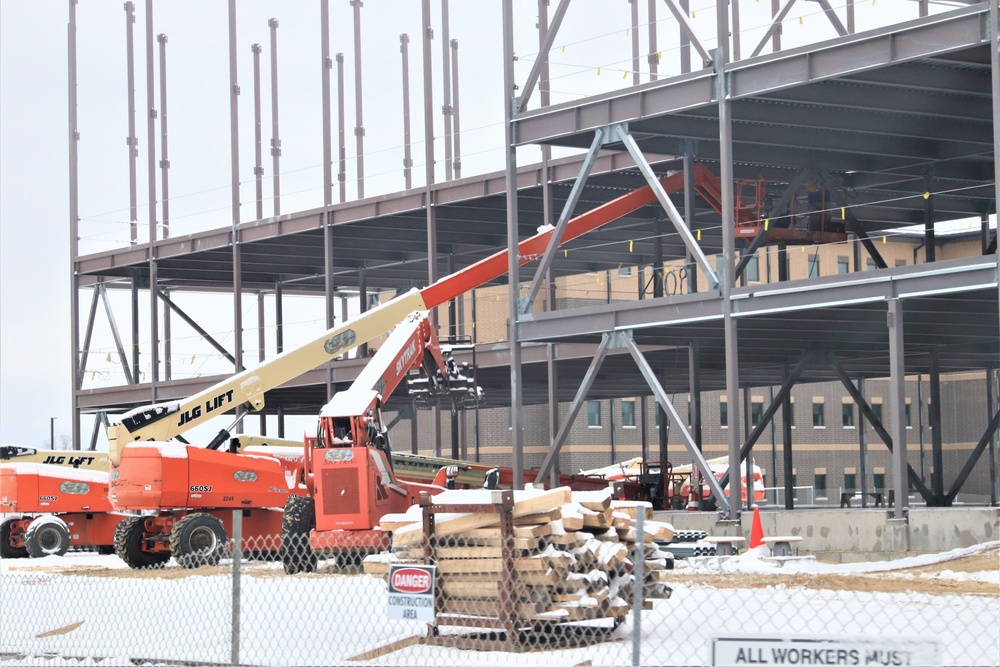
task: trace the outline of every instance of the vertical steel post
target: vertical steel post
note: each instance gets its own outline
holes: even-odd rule
[[[265,331],[265,295],[263,291],[259,291],[258,296],[257,308],[258,314],[258,361],[262,363],[265,359],[266,342]],[[266,415],[261,411],[260,418],[260,435],[266,435]]]
[[[732,61],[739,61],[741,57],[740,52],[740,27],[739,4],[739,0],[730,0],[731,4],[732,18],[732,26],[731,30],[732,40]]]
[[[452,117],[451,129],[453,140],[453,163],[454,179],[461,179],[460,121],[459,106],[459,79],[458,56],[458,40],[452,39],[450,42],[452,58],[451,66],[452,76]]]
[[[868,488],[867,478],[868,472],[868,455],[866,425],[867,419],[860,412],[859,406],[858,423],[859,447],[859,467],[861,498],[862,508],[868,507],[868,502],[867,498]],[[857,386],[859,394],[864,397],[865,383],[864,376],[859,376],[857,380]]]
[[[132,364],[132,376],[137,384],[140,376],[139,368],[140,362],[139,327],[139,308],[138,277],[133,277],[130,282],[131,284],[131,316]]]
[[[990,0],[989,5],[990,38],[992,82],[992,118],[994,155],[994,211],[997,215],[997,219],[1000,220],[1000,212],[996,203],[1000,201],[1000,74],[1000,36],[998,36],[998,29],[1000,22],[1000,8],[998,8],[998,0]],[[997,234],[996,260],[1000,271],[1000,223],[998,223]],[[1000,298],[998,298],[998,306],[1000,306]],[[996,485],[996,476],[993,481]]]
[[[992,431],[988,445],[989,454],[990,503],[992,506],[996,506],[1000,497],[1000,481],[997,474],[998,469],[997,452],[997,432]],[[993,415],[996,409],[995,391],[996,383],[996,368],[991,364],[986,367],[986,383],[987,415]]]
[[[855,17],[854,0],[847,0],[846,3],[847,30],[849,34],[855,34]],[[772,0],[772,15],[777,12],[777,4],[778,0]]]
[[[650,71],[650,81],[655,81],[658,76],[658,72],[659,54],[657,48],[656,0],[648,0],[648,6],[647,10],[648,16],[648,63]]]
[[[904,519],[904,511],[908,509],[908,482],[907,449],[904,408],[905,404],[905,378],[903,312],[902,303],[897,297],[888,300],[887,323],[889,342],[891,424],[893,443],[892,460],[893,484],[895,499],[893,510],[893,519]]]
[[[271,112],[272,130],[270,143],[272,160],[273,214],[276,217],[280,215],[280,166],[281,144],[279,136],[277,49],[277,38],[276,33],[279,23],[275,17],[268,20],[270,31],[270,70],[271,92]]]
[[[686,146],[683,158],[684,182],[684,190],[683,197],[685,222],[690,230],[694,231],[695,217],[695,195],[694,172],[694,147],[686,142]],[[689,293],[697,293],[697,269],[691,249],[686,247],[685,256],[685,268],[687,272],[688,284],[687,288]]]
[[[448,0],[441,0],[442,86],[442,108],[445,157],[445,180],[449,181],[453,179],[452,147],[451,100],[450,42],[449,27],[449,13]]]
[[[78,148],[79,137],[77,111],[77,91],[76,0],[69,0],[69,6],[67,30],[68,110],[69,126],[68,141],[69,175],[69,207],[70,253],[71,261],[70,272],[72,279],[70,300],[71,304],[71,348],[73,391],[71,397],[71,428],[72,448],[79,449],[81,445],[79,400],[77,390],[82,369],[80,364],[79,285],[76,263],[79,253]]]
[[[163,314],[164,370],[164,379],[169,383],[172,379],[172,353],[171,308],[165,308]],[[164,289],[163,294],[169,301],[169,289]]]
[[[753,454],[752,447],[748,450],[745,462],[744,474],[746,475],[747,491],[747,510],[752,509],[754,492],[753,490],[752,467]],[[751,423],[751,404],[750,387],[744,384],[743,391],[743,433],[751,433],[754,427]],[[735,479],[730,474],[731,489],[735,487],[731,480]],[[742,482],[740,486],[742,489]]]
[[[255,161],[254,165],[256,212],[256,220],[263,220],[263,193],[262,140],[261,106],[260,75],[260,59],[261,47],[259,43],[254,43],[251,47],[253,58],[254,115]]]
[[[412,186],[412,166],[410,120],[409,66],[408,50],[409,38],[405,33],[400,35],[400,51],[402,55],[402,85],[403,107],[403,126],[404,150],[403,169],[405,189],[409,190]]]
[[[729,471],[739,470],[741,443],[739,408],[739,390],[737,328],[733,313],[732,291],[734,286],[735,246],[733,191],[733,170],[731,102],[728,97],[729,92],[727,74],[729,30],[727,6],[724,0],[717,0],[717,33],[718,47],[715,52],[715,90],[719,108],[721,205],[722,209],[723,245],[722,273],[720,286],[723,303],[727,399],[730,410],[728,435]],[[739,520],[742,503],[742,485],[733,479],[730,484],[730,520]]]
[[[234,348],[235,372],[243,371],[242,288],[241,252],[239,235],[240,213],[239,142],[238,96],[240,92],[237,75],[237,41],[236,18],[236,0],[229,0],[229,43],[230,89],[231,155],[232,185],[232,236],[234,319]],[[242,433],[243,425],[241,420],[236,427],[237,433]],[[239,407],[236,412],[238,418],[244,412]]]
[[[324,193],[323,200],[324,206],[328,209],[332,202],[332,143],[330,74],[332,67],[332,62],[330,58],[329,33],[329,0],[321,0],[320,4],[321,42],[321,86],[322,108],[323,158],[323,181]]]
[[[781,25],[778,25],[772,36],[772,49],[775,54],[781,50],[781,36],[783,29]],[[771,14],[772,20],[778,15],[781,9],[780,4],[780,0],[771,0]],[[849,20],[853,19],[853,0],[848,0],[849,6]]]
[[[167,36],[161,33],[156,37],[159,44],[160,72],[160,122],[161,156],[159,163],[161,171],[162,238],[169,238],[169,202],[168,171],[170,166],[168,155],[167,108],[166,61],[166,50]]]
[[[338,90],[338,173],[340,203],[346,202],[346,162],[345,97],[344,57],[343,53],[337,53],[335,57],[337,64]]]
[[[690,39],[685,32],[683,27],[679,27],[679,37],[680,63],[681,73],[689,73],[691,70],[691,44]],[[690,16],[689,11],[689,0],[679,0],[679,5],[682,11],[685,15]],[[776,2],[779,0],[772,0]]]
[[[360,11],[363,4],[362,0],[350,0],[350,5],[354,8],[353,15],[354,19],[355,93],[355,131],[356,141],[357,185],[358,199],[364,199],[364,139],[365,131],[363,117],[362,70],[361,43],[361,16]]]
[[[691,406],[691,435],[698,449],[702,450],[702,415],[700,349],[700,342],[696,339],[692,339],[688,346],[688,358],[689,386]]]
[[[631,33],[632,63],[632,79],[633,85],[637,85],[641,82],[640,77],[639,32],[638,0],[627,0],[630,5]]]
[[[925,262],[930,263],[936,261],[936,247],[934,223],[934,197],[932,193],[933,184],[933,180],[929,172],[924,179],[924,233],[925,255]]]
[[[793,468],[792,442],[793,406],[791,399],[791,391],[785,393],[782,404],[783,471],[785,494],[785,509],[794,509]],[[784,377],[786,383],[790,377],[787,363],[784,367]]]
[[[367,291],[367,275],[364,260],[362,260],[359,272],[359,313],[363,313],[367,311],[368,292]],[[367,343],[363,343],[358,348],[357,356],[360,358],[366,358],[368,355],[368,347]]]
[[[411,404],[411,418],[410,422],[411,430],[411,454],[418,454],[418,440],[419,438],[417,416],[417,409],[415,401]]]
[[[513,19],[512,0],[503,0],[503,94],[505,129],[506,167],[506,191],[509,261],[509,342],[511,353],[511,386],[513,479],[512,484],[514,489],[523,488],[524,480],[523,457],[523,416],[522,405],[521,350],[517,328],[520,291],[518,251],[519,236],[518,229],[517,163],[517,154],[513,130],[513,118],[516,101],[513,44]]]
[[[932,349],[929,354],[929,361],[930,403],[928,419],[931,428],[933,473],[931,480],[931,486],[936,505],[944,503],[944,463],[940,405],[941,405],[939,353],[936,349]],[[918,410],[923,409],[918,404]]]
[[[135,115],[134,32],[135,15],[133,2],[129,1],[124,4],[126,17],[127,85],[128,107],[128,133],[127,141],[129,160],[130,216],[130,244],[134,246],[137,242],[137,183],[136,160],[138,153],[138,140],[136,136]]]
[[[159,341],[157,263],[157,253],[155,245],[157,238],[156,190],[155,123],[157,112],[155,105],[154,50],[152,0],[146,0],[146,61],[147,77],[146,86],[148,114],[147,119],[147,170],[148,174],[149,240],[150,247],[149,260],[150,335],[150,372],[151,401],[156,403],[159,359]],[[137,373],[136,382],[141,378]]]

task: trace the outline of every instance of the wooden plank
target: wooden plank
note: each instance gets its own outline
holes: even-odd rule
[[[575,491],[572,496],[573,500],[585,508],[601,512],[610,508],[612,501],[612,495],[610,489],[604,489],[592,491]]]
[[[597,512],[583,508],[584,528],[609,528],[612,524],[612,514],[610,510],[606,510],[601,512]]]
[[[504,567],[504,562],[502,558],[471,558],[445,559],[439,558],[437,563],[438,571],[443,574],[458,573],[500,573]],[[533,557],[529,558],[515,558],[515,569],[519,572],[542,571],[548,568],[547,562],[544,558]]]

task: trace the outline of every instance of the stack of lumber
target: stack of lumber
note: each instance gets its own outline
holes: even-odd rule
[[[610,491],[575,492],[563,487],[546,491],[531,489],[513,492],[513,562],[504,562],[498,512],[436,513],[435,517],[435,562],[445,603],[438,613],[497,617],[501,575],[506,566],[511,572],[517,618],[527,621],[563,622],[622,617],[629,613],[634,599],[633,559],[639,542],[644,558],[643,598],[648,609],[653,599],[670,597],[665,576],[673,555],[660,551],[654,540],[669,541],[674,533],[671,524],[651,520],[652,512],[648,503],[613,501]],[[424,563],[422,509],[417,505],[404,514],[386,515],[380,523],[381,529],[392,533],[393,553],[368,557],[364,562],[365,573],[387,577],[391,564]],[[432,497],[435,505],[487,505],[494,502],[493,492],[480,490],[451,490]],[[644,512],[643,535],[637,533],[636,516]]]

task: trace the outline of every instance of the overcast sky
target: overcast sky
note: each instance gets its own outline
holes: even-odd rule
[[[70,335],[70,254],[68,173],[67,54],[68,0],[0,1],[0,443],[42,446],[49,441],[50,418],[55,417],[56,442],[70,431],[73,342]],[[153,35],[165,33],[170,194],[170,236],[175,237],[231,224],[228,28],[228,2],[173,1],[153,3]],[[252,43],[261,43],[265,217],[271,213],[269,17],[277,17],[282,214],[323,205],[322,134],[319,2],[240,1],[237,6],[241,204],[241,222],[254,220]],[[78,69],[80,254],[90,254],[130,245],[125,11],[120,1],[80,0],[78,7]],[[422,51],[419,0],[366,0],[361,11],[366,197],[403,189],[403,149],[401,33],[408,33],[414,187],[424,181]],[[459,42],[462,175],[467,176],[503,168],[501,21],[499,0],[450,0],[450,38]],[[574,0],[553,50],[553,104],[628,85],[632,54],[628,0]],[[146,1],[138,1],[134,31],[139,243],[148,241],[146,93]],[[348,199],[356,198],[353,10],[348,0],[330,0],[331,54],[345,53]],[[227,372],[225,363],[195,334],[175,326],[174,378]],[[99,313],[84,387],[123,385],[123,377],[106,318]],[[815,3],[800,3],[785,22],[785,47],[835,36]],[[536,0],[515,0],[518,80],[523,82],[537,50]],[[231,300],[188,296],[182,305],[225,344],[232,337]],[[441,107],[441,0],[432,0],[436,180],[444,179]],[[291,343],[318,335],[323,325],[321,303],[294,303],[285,309]],[[917,4],[906,0],[857,4],[859,30],[874,26],[887,11],[896,17],[915,18]],[[659,8],[660,75],[676,71],[677,25],[662,4]],[[692,0],[692,23],[707,50],[715,46],[713,2]],[[756,44],[767,24],[765,3],[745,3],[742,18],[744,44]],[[113,293],[118,327],[128,347],[130,326],[127,292]],[[140,296],[140,349],[148,351],[148,297]],[[256,326],[256,299],[244,299],[246,327]],[[646,2],[639,2],[642,52],[647,49]],[[256,360],[256,335],[245,332],[246,358]],[[336,157],[336,64],[332,73],[334,152]],[[160,108],[158,48],[156,44],[154,106]],[[521,150],[519,163],[537,160],[536,150]],[[82,317],[86,317],[91,291],[80,294]],[[90,420],[83,420],[84,448],[89,442]],[[155,137],[156,160],[161,159],[160,138]]]

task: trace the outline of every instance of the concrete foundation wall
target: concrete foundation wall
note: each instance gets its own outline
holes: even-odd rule
[[[908,520],[892,520],[886,510],[879,509],[781,510],[765,510],[760,513],[764,536],[798,535],[804,539],[792,547],[797,555],[815,555],[817,559],[829,562],[854,562],[876,560],[889,560],[921,554],[942,552],[988,542],[1000,540],[1000,511],[991,507],[974,508],[910,508]],[[711,535],[742,535],[749,541],[753,518],[753,513],[743,513],[740,523],[720,521],[716,512],[656,512],[656,519],[671,523],[676,530],[702,530]]]

